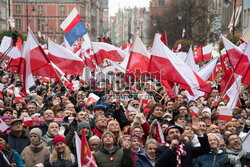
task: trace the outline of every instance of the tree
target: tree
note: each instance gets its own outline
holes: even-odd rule
[[[7,30],[9,31],[4,31],[0,32],[0,44],[4,36],[8,36],[11,37],[11,35],[14,30]],[[20,32],[17,32],[18,37],[20,37],[23,42],[26,38],[27,37],[23,36]]]
[[[210,12],[211,2],[210,0],[169,0],[165,7],[161,7],[158,9],[150,8],[150,23],[151,25],[148,31],[148,36],[152,36],[157,32],[162,33],[166,32],[168,37],[168,43],[170,47],[173,47],[175,43],[178,39],[181,39],[183,27],[186,29],[186,38],[193,41],[195,45],[205,44],[211,35],[211,31],[215,14]]]

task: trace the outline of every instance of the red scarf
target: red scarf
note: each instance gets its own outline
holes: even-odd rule
[[[96,127],[91,131],[101,139],[103,134],[104,133],[100,132]]]
[[[184,144],[182,143],[176,147],[176,151],[177,155],[176,159],[177,161],[177,167],[181,167],[181,155],[184,156],[186,156],[186,152],[183,147],[184,147]],[[169,147],[170,149],[170,144],[168,143],[166,143],[166,147]]]
[[[5,147],[6,146],[0,145],[0,151],[2,151]]]

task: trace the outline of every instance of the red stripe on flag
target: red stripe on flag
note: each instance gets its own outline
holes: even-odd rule
[[[72,22],[70,24],[64,31],[67,33],[79,22],[81,21],[81,18],[79,14],[72,20]]]
[[[224,115],[219,115],[218,121],[219,120],[228,121],[232,121],[232,116]]]

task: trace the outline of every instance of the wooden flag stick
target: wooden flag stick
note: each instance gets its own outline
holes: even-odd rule
[[[223,94],[221,94],[223,98],[224,98],[227,88],[228,87],[231,80],[234,75],[234,72],[232,72],[232,74],[229,79],[229,81],[228,81],[226,86],[225,87],[225,88],[222,93]]]

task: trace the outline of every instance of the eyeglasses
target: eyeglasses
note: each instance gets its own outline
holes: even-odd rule
[[[138,106],[140,104],[133,104],[133,106]]]
[[[231,138],[229,139],[230,143],[232,140],[234,142],[236,140],[241,141],[241,138],[240,137],[234,137],[236,138]]]

